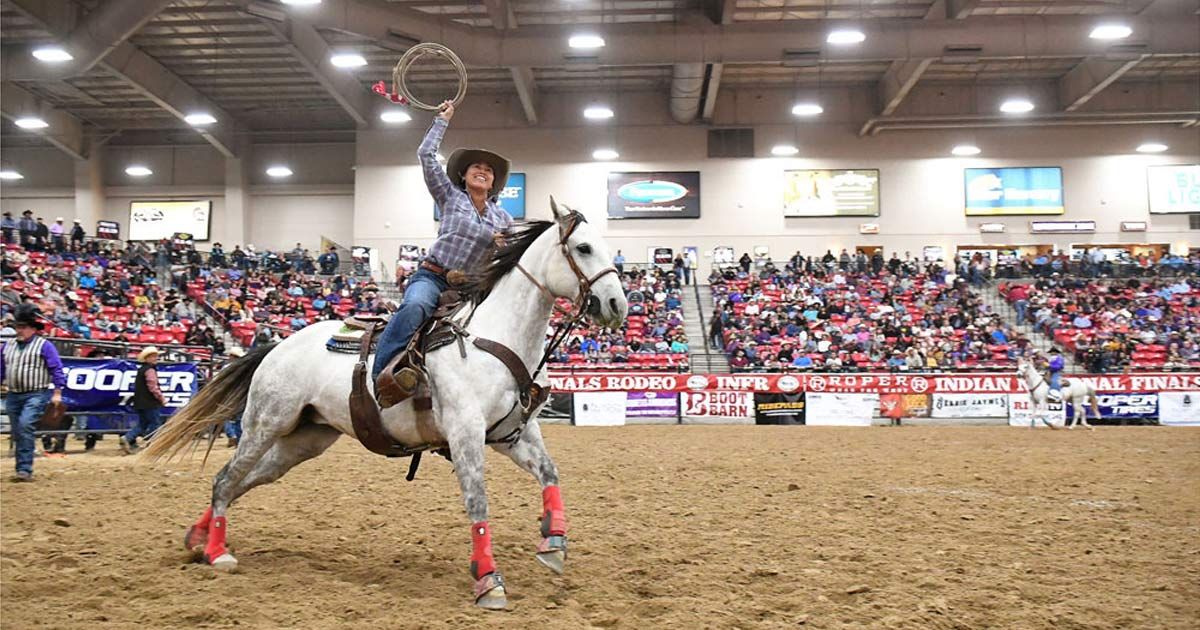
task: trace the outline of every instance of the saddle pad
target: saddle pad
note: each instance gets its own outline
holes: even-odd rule
[[[358,354],[361,348],[361,343],[365,330],[344,325],[337,331],[336,331],[326,343],[327,350],[341,353]],[[377,340],[372,342],[372,347],[376,346]]]

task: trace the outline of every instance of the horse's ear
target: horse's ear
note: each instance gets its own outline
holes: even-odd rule
[[[555,221],[562,223],[569,215],[569,211],[561,211],[552,194],[550,197],[550,205]]]

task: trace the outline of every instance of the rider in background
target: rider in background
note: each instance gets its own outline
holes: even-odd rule
[[[393,358],[407,347],[415,332],[435,310],[441,293],[481,264],[494,245],[502,244],[502,234],[512,226],[512,218],[499,206],[498,195],[504,188],[511,166],[509,160],[495,153],[480,149],[460,149],[453,151],[444,170],[437,160],[438,148],[456,108],[451,101],[444,101],[418,149],[418,155],[428,190],[442,212],[438,236],[417,270],[408,280],[401,304],[380,337],[371,376],[378,383],[380,374]],[[394,385],[409,393],[417,387],[416,372],[408,367],[399,367],[394,373]],[[388,395],[378,400],[385,409],[398,401]]]

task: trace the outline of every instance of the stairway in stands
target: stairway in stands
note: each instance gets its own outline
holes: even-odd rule
[[[1056,350],[1056,346],[1051,338],[1035,328],[1030,322],[1018,322],[1015,308],[1000,294],[995,284],[979,291],[985,302],[1001,319],[1007,326],[1025,335],[1038,350],[1045,354]],[[1082,366],[1078,365],[1071,352],[1061,352],[1065,362],[1065,372],[1084,372]],[[1017,280],[1012,283],[1025,283],[1025,281]]]
[[[689,359],[692,373],[730,373],[730,369],[727,358],[719,348],[710,348],[707,332],[709,324],[708,319],[713,307],[711,288],[706,284],[684,288],[684,310],[683,315],[685,330],[689,345]],[[686,301],[689,296],[695,301]]]

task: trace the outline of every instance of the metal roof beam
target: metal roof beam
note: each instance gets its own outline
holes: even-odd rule
[[[0,86],[0,115],[11,120],[32,116],[38,117],[48,123],[48,128],[37,130],[26,130],[30,133],[38,135],[76,159],[87,159],[88,152],[81,121],[70,114],[50,106],[22,88],[11,82],[5,81]]]
[[[879,81],[879,91],[881,98],[880,116],[888,116],[895,112],[929,66],[933,63],[934,59],[930,58],[916,59],[895,60]]]
[[[280,24],[264,19],[260,22],[286,42],[285,46],[308,71],[312,76],[355,122],[358,127],[370,126],[373,108],[369,100],[370,95],[359,80],[352,74],[334,67],[330,61],[331,48],[314,26],[293,16],[287,22]]]
[[[981,4],[981,0],[945,0],[946,15],[947,19],[961,20],[970,16],[973,10]]]
[[[1077,110],[1099,93],[1143,60],[1147,56],[1143,55],[1131,60],[1119,61],[1111,61],[1100,58],[1088,58],[1077,65],[1059,79],[1058,86],[1059,101],[1064,110],[1069,112]]]
[[[510,69],[517,93],[522,105],[527,120],[530,125],[536,125],[538,121],[537,107],[538,93],[532,69],[528,67],[514,67]]]
[[[501,31],[518,28],[517,20],[509,0],[482,0],[494,29]]]
[[[709,72],[707,84],[705,88],[704,99],[701,115],[702,120],[710,123],[713,117],[723,71],[723,64],[718,63],[714,63],[709,65]]]
[[[828,25],[815,21],[742,22],[717,26],[704,20],[667,24],[607,24],[601,29],[608,45],[596,51],[571,51],[566,44],[572,25],[526,25],[516,30],[495,32],[443,21],[436,16],[375,0],[324,0],[321,4],[303,9],[284,9],[286,15],[300,15],[315,27],[350,32],[400,49],[417,41],[436,41],[453,49],[468,66],[541,67],[563,65],[582,54],[592,63],[603,65],[667,64],[697,62],[724,63],[779,63],[786,49],[826,49],[825,57],[833,61],[873,61],[881,59],[940,58],[948,45],[981,45],[981,56],[1006,57],[1092,56],[1105,53],[1109,45],[1087,37],[1096,20],[1093,16],[993,16],[955,20],[874,20],[866,27],[868,40],[850,49],[828,50],[825,44]],[[1140,16],[1126,18],[1148,54],[1193,54],[1200,46],[1200,20],[1192,16]],[[673,45],[664,48],[663,37],[669,36]],[[962,11],[963,2],[954,2],[954,7]]]
[[[35,59],[30,55],[18,55],[5,61],[4,70],[6,80],[25,81],[58,80],[85,74],[106,56],[148,22],[172,0],[122,0],[118,2],[101,2],[95,10],[89,13],[64,37],[60,38],[62,47],[73,55],[74,60],[48,65]],[[63,0],[12,0],[13,4],[23,13],[40,22],[39,11],[49,20],[55,15],[67,12],[58,4],[71,4]]]

